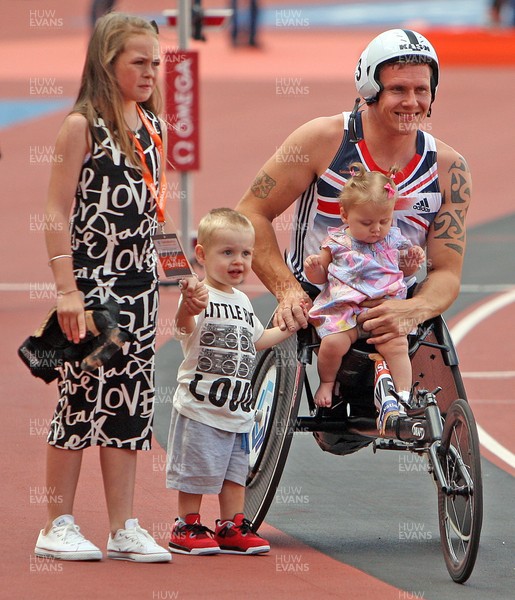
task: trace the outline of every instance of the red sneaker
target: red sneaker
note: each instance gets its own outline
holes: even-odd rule
[[[233,554],[255,554],[268,552],[270,548],[269,542],[262,538],[257,534],[252,531],[252,524],[249,520],[245,519],[243,513],[235,514],[233,521],[223,521],[217,520],[214,540],[217,542],[220,548],[220,553]]]
[[[171,533],[171,538],[169,544],[169,551],[177,553],[195,555],[202,555],[219,553],[220,549],[213,537],[214,533],[200,523],[200,515],[192,513],[185,516],[185,520],[177,519]]]

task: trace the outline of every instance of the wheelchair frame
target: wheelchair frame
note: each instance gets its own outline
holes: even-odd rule
[[[261,352],[252,380],[256,421],[250,436],[251,455],[246,494],[245,513],[256,531],[265,517],[280,481],[294,432],[313,432],[319,447],[334,454],[346,455],[372,444],[374,449],[404,450],[427,456],[431,474],[437,487],[440,540],[447,568],[452,579],[463,584],[471,575],[478,551],[482,520],[482,485],[478,434],[473,414],[467,402],[455,348],[443,317],[438,317],[420,325],[415,336],[410,336],[409,350],[413,372],[413,380],[419,387],[405,417],[400,417],[384,435],[380,435],[376,427],[376,409],[373,402],[374,386],[373,363],[364,343],[358,341],[344,358],[338,374],[331,408],[316,409],[306,372],[307,365],[312,363],[313,350],[319,344],[304,329],[274,348]],[[298,416],[302,393],[305,388],[311,416]],[[345,389],[344,400],[339,395],[339,389]]]

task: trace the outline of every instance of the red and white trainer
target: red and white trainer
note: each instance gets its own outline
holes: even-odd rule
[[[201,555],[216,554],[220,552],[220,548],[213,538],[214,533],[206,527],[201,524],[199,514],[192,513],[185,516],[185,520],[178,518],[172,530],[171,537],[169,544],[169,550],[174,553],[196,555]]]
[[[234,516],[234,520],[216,521],[215,540],[219,545],[221,553],[230,554],[258,554],[268,552],[270,548],[269,542],[252,531],[252,524],[249,520],[245,519],[243,513],[239,513]]]

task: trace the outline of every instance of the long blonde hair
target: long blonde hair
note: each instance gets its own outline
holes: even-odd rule
[[[124,153],[134,165],[138,165],[133,142],[128,132],[123,113],[123,99],[114,72],[114,66],[117,58],[123,52],[128,38],[136,34],[146,34],[158,39],[156,28],[149,22],[137,16],[113,12],[98,19],[88,47],[79,92],[74,106],[71,112],[80,113],[86,117],[94,139],[100,143],[93,126],[96,119],[101,117]],[[162,97],[159,89],[156,85],[150,98],[140,105],[157,115],[162,111]]]

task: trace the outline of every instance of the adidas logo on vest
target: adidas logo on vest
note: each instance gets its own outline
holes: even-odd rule
[[[417,210],[423,212],[430,212],[430,207],[427,198],[424,198],[412,206],[414,210]]]

